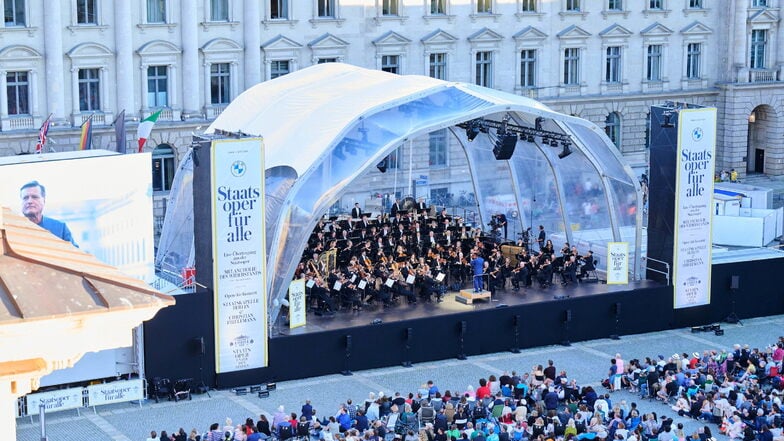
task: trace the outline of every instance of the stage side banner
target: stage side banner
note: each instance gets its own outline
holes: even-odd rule
[[[607,242],[607,284],[628,284],[628,265],[629,257],[628,242]]]
[[[675,210],[675,235],[673,263],[674,305],[675,309],[710,304],[711,249],[711,212],[715,163],[716,125],[716,108],[704,108],[702,109],[684,109],[679,112],[679,122]]]
[[[134,380],[117,381],[106,383],[87,386],[88,396],[88,406],[94,406],[129,401],[140,400],[144,398],[144,387],[142,379],[132,379]]]
[[[222,373],[263,367],[267,366],[267,314],[265,237],[263,140],[259,138],[213,141],[211,159],[214,286],[215,314],[216,372]]]
[[[290,329],[292,329],[306,325],[306,306],[305,283],[305,279],[300,279],[291,282],[289,289],[289,307]]]

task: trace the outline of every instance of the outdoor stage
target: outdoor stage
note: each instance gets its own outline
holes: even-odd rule
[[[499,292],[495,302],[479,302],[474,306],[465,306],[450,298],[439,304],[400,305],[386,310],[339,313],[331,318],[308,316],[309,328],[286,331],[289,335],[272,336],[268,341],[268,367],[224,374],[215,374],[213,325],[212,321],[213,293],[203,289],[193,294],[178,296],[176,305],[165,309],[145,325],[145,351],[147,377],[200,378],[199,367],[203,362],[204,382],[213,387],[226,387],[316,376],[339,372],[437,360],[547,345],[648,332],[720,322],[734,310],[740,318],[784,313],[784,299],[778,286],[772,279],[784,266],[784,258],[712,265],[711,300],[710,305],[674,310],[672,287],[653,281],[641,281],[626,285],[589,284],[563,287],[559,285],[543,290],[536,288],[512,292]],[[733,275],[739,278],[739,289],[730,289]],[[260,326],[254,338],[264,338],[264,329]],[[204,337],[204,354],[198,342],[198,337]],[[558,299],[553,297],[565,294],[570,297]]]
[[[396,305],[386,308],[378,304],[363,307],[362,311],[341,310],[332,315],[323,315],[307,312],[307,325],[290,330],[284,316],[273,326],[273,335],[297,335],[359,327],[371,324],[394,323],[423,318],[431,318],[447,315],[545,302],[561,302],[568,298],[580,298],[657,286],[661,284],[650,281],[638,281],[627,285],[609,285],[597,282],[563,286],[559,282],[548,288],[539,288],[537,283],[527,288],[521,288],[518,292],[513,291],[511,283],[507,282],[506,289],[498,290],[490,299],[474,300],[473,304],[464,304],[456,300],[460,293],[448,290],[442,302],[426,302],[421,299],[415,304],[409,304],[403,299],[399,299]]]

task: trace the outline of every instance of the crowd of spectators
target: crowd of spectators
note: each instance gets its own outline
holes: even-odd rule
[[[280,406],[270,419],[265,415],[235,425],[228,418],[223,426],[214,422],[206,432],[178,430],[170,434],[153,432],[147,441],[254,441],[266,439],[301,441],[551,441],[607,440],[616,441],[715,441],[714,432],[745,441],[783,441],[781,404],[782,382],[780,372],[784,351],[783,337],[764,350],[738,345],[729,350],[663,355],[625,361],[618,353],[610,362],[608,373],[597,392],[591,385],[581,386],[551,360],[521,374],[514,371],[479,379],[476,390],[470,385],[464,390],[440,390],[431,380],[408,394],[372,393],[358,404],[346,399],[333,414],[320,415],[308,400],[302,406],[299,415]],[[642,412],[635,400],[615,399],[614,391],[629,390],[650,408],[658,401],[680,417],[700,420],[699,429],[687,434],[683,424],[656,412]]]

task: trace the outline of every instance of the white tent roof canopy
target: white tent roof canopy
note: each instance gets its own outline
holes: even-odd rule
[[[404,142],[446,127],[465,149],[481,217],[489,217],[488,201],[501,195],[514,198],[518,213],[530,213],[529,225],[539,224],[538,217],[552,214],[560,227],[550,227],[550,238],[559,233],[573,245],[590,236],[587,247],[602,241],[630,241],[634,252],[630,266],[634,269],[639,262],[641,222],[639,186],[630,168],[601,129],[589,121],[555,112],[535,100],[474,85],[444,81],[418,75],[399,75],[338,63],[326,63],[312,66],[252,87],[235,99],[205,132],[213,134],[217,130],[263,136],[268,198],[267,212],[268,280],[272,314],[276,314],[276,300],[285,297],[289,282],[312,229],[318,220],[354,181]],[[533,142],[519,141],[511,160],[497,161],[493,154],[493,130],[469,143],[465,131],[454,125],[480,118],[497,121],[507,118],[512,125],[533,128],[537,117],[544,118],[543,129],[570,138],[572,154],[560,159],[559,152],[541,139]],[[603,220],[586,219],[583,189],[597,202],[596,216]],[[548,195],[559,208],[545,214],[532,203]]]

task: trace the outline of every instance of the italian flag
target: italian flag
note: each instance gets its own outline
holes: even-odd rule
[[[162,110],[159,110],[146,118],[140,122],[137,130],[138,144],[138,153],[142,152],[146,141],[149,137],[151,133],[152,129],[160,114]]]

